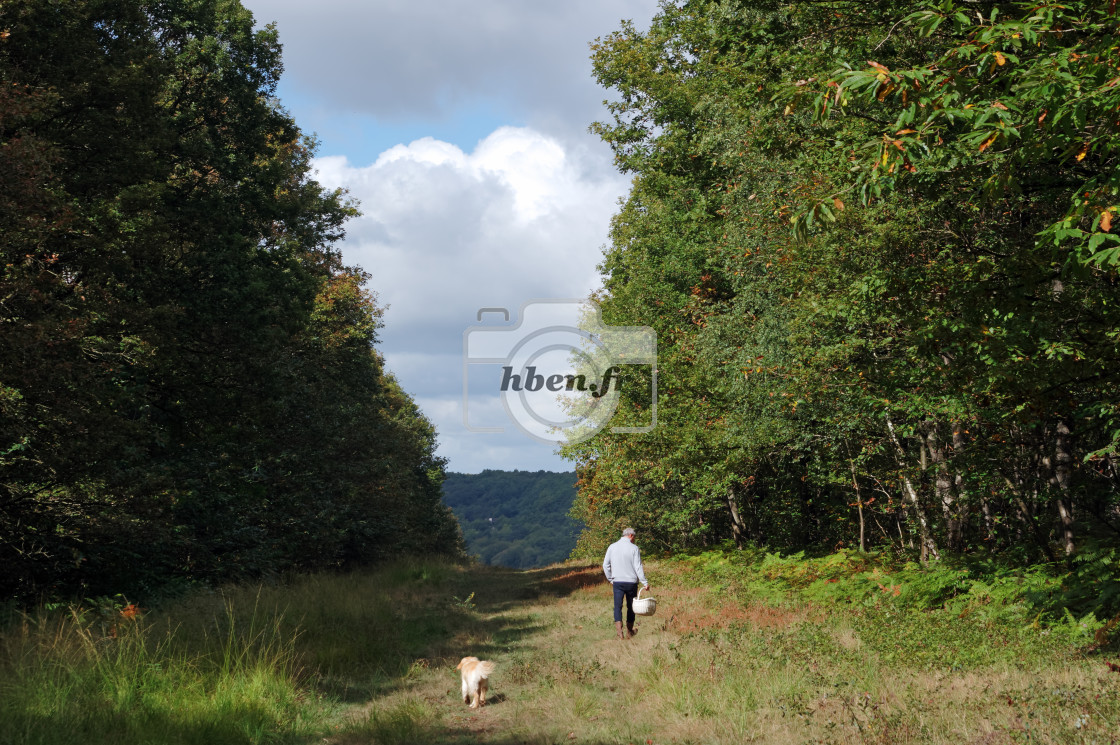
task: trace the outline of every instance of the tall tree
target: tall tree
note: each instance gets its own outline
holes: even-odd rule
[[[4,353],[0,353],[0,558],[7,567],[0,593],[72,590],[151,592],[171,580],[225,578],[371,559],[418,544],[417,533],[448,533],[447,550],[458,551],[453,520],[437,499],[443,464],[434,454],[434,431],[389,376],[373,348],[381,314],[360,270],[343,266],[335,246],[355,208],[340,191],[327,191],[309,177],[313,146],[272,96],[282,67],[275,28],[254,29],[252,15],[233,0],[177,2],[83,0],[66,4],[16,0],[0,10],[0,159],[11,168],[0,189]]]

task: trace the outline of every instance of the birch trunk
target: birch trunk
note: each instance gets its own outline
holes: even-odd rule
[[[1057,503],[1061,524],[1064,549],[1067,558],[1071,557],[1075,551],[1074,534],[1074,521],[1072,511],[1072,500],[1070,494],[1073,458],[1069,451],[1071,431],[1065,421],[1060,421],[1057,426],[1057,434],[1055,448],[1055,457],[1054,474],[1060,493]]]
[[[938,435],[936,423],[930,422],[926,430],[924,444],[929,456],[929,460],[935,469],[934,481],[936,494],[941,505],[947,529],[948,547],[950,551],[958,551],[960,547],[960,526],[956,513],[955,496],[953,492],[953,482],[946,456],[945,447]]]
[[[910,480],[903,471],[902,478],[906,497],[910,502],[919,523],[921,544],[921,559],[923,563],[927,562],[931,556],[935,560],[939,560],[940,556],[935,542],[931,534],[927,517],[919,497]],[[905,453],[898,439],[891,419],[887,417],[886,421],[891,440],[894,445],[896,454],[900,468],[905,470]]]

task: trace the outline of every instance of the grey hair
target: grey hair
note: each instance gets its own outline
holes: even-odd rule
[[[622,534],[625,538],[625,536],[634,535],[636,531],[632,528],[628,527],[629,528],[625,528],[622,532]]]

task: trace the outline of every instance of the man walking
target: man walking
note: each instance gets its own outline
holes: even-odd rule
[[[603,565],[607,580],[613,585],[614,603],[614,617],[618,639],[624,640],[634,636],[636,632],[634,628],[635,616],[632,605],[636,595],[639,581],[647,591],[650,586],[645,576],[638,547],[634,545],[635,533],[634,528],[625,528],[619,541],[608,546]],[[623,629],[622,605],[624,597],[626,605],[626,630]]]

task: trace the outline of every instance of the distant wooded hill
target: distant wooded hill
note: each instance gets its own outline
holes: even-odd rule
[[[485,470],[478,474],[448,473],[443,487],[444,501],[458,518],[470,553],[479,557],[483,563],[518,568],[538,567],[566,559],[574,547],[582,525],[567,515],[576,494],[576,473]]]

